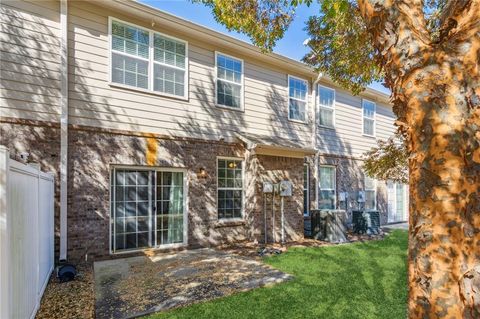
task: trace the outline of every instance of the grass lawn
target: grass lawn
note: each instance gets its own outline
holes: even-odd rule
[[[377,318],[402,319],[406,318],[407,282],[406,278],[407,232],[399,230],[392,232],[385,240],[317,248],[292,248],[285,254],[266,258],[265,262],[296,277],[291,281],[270,287],[261,288],[208,302],[153,315],[149,319],[174,318],[343,318]]]

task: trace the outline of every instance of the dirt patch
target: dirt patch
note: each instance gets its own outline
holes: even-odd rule
[[[41,305],[36,317],[38,319],[71,319],[75,318],[82,319],[90,319],[94,318],[94,297],[93,268],[91,265],[81,265],[77,266],[78,274],[77,278],[73,281],[62,283],[59,282],[54,273],[51,277],[42,298]]]

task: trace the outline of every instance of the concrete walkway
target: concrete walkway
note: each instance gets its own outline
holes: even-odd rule
[[[392,230],[399,229],[404,230],[408,230],[408,223],[406,222],[402,223],[389,224],[382,226],[382,229],[387,231]]]
[[[174,254],[164,254],[151,257],[144,256],[97,262],[94,265],[95,297],[96,318],[129,318],[169,309],[232,294],[236,292],[285,281],[292,277],[270,267],[257,260],[213,249],[185,250]]]

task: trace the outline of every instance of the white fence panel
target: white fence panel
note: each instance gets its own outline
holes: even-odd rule
[[[0,198],[0,282],[3,282],[0,286],[0,318],[33,318],[39,306],[42,295],[54,266],[54,180],[51,174],[43,173],[37,168],[9,159],[8,151],[0,146],[0,195],[5,195]]]

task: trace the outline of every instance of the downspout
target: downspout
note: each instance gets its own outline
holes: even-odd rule
[[[67,0],[60,0],[60,16],[61,38],[60,50],[61,60],[61,99],[60,103],[61,107],[60,130],[60,249],[59,260],[63,261],[67,259],[67,202],[68,180],[68,19],[68,5]]]
[[[317,95],[317,85],[323,76],[320,72],[317,77],[313,82],[312,94],[314,101],[314,117],[312,143],[312,149],[316,150],[314,163],[315,191],[315,204],[314,206],[316,210],[320,206],[318,205],[319,193],[319,161],[318,138],[317,134],[319,122],[319,107]]]

